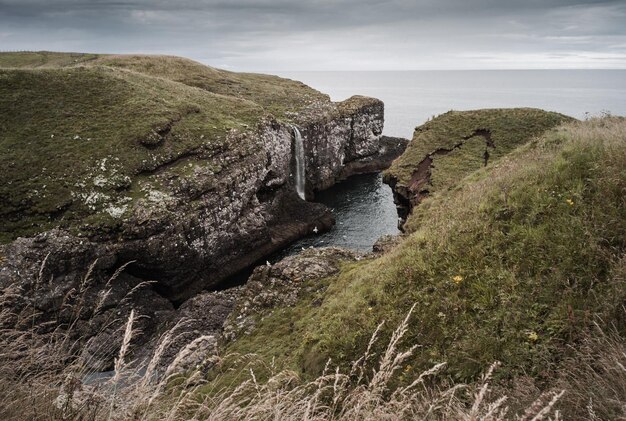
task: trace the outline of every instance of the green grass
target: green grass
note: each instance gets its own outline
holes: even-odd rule
[[[17,53],[0,53],[0,67],[9,68],[69,67],[74,66],[103,66],[129,70],[146,75],[170,80],[218,94],[249,100],[261,105],[277,117],[288,117],[287,113],[296,111],[316,101],[329,101],[329,97],[300,82],[271,75],[231,72],[215,68],[184,58],[172,56],[137,55],[123,55],[39,52],[19,52]]]
[[[440,155],[433,155],[430,182],[421,188],[431,193],[451,187],[468,174],[484,166],[483,155],[486,149],[489,154],[489,162],[492,163],[546,130],[572,118],[560,114],[531,108],[514,108],[512,109],[490,109],[458,112],[454,111],[447,112],[416,128],[413,138],[404,154],[394,162],[385,175],[387,179],[396,179],[399,185],[408,186],[412,185],[412,177],[421,161],[438,150],[451,150],[452,152]],[[485,137],[474,134],[481,131],[488,131],[494,146],[487,146]]]
[[[83,53],[70,53],[56,52],[40,51],[38,52],[22,52],[0,53],[0,67],[5,68],[25,68],[60,67],[74,66],[80,64],[84,64],[101,56],[97,54]]]
[[[525,373],[539,379],[547,380],[582,332],[600,315],[605,324],[615,323],[623,330],[623,301],[626,297],[626,195],[626,120],[617,118],[570,123],[524,145],[494,164],[474,172],[460,181],[457,188],[428,197],[412,216],[411,233],[391,252],[379,258],[346,265],[337,277],[324,280],[317,306],[311,306],[312,298],[307,292],[295,307],[269,310],[259,316],[258,329],[232,343],[225,352],[253,352],[309,376],[318,375],[329,357],[335,364],[346,365],[361,355],[378,323],[387,321],[382,335],[387,336],[413,303],[417,303],[405,345],[419,344],[413,360],[407,365],[404,376],[409,382],[413,374],[444,360],[449,363],[448,374],[459,380],[473,379],[495,360],[503,361],[502,376]]]
[[[0,216],[3,220],[0,233],[5,239],[42,231],[58,224],[69,226],[77,224],[86,216],[111,222],[104,209],[111,206],[123,206],[133,198],[126,194],[138,174],[151,171],[200,149],[209,157],[212,151],[222,150],[239,151],[245,155],[253,153],[253,145],[225,143],[228,130],[253,127],[266,112],[258,105],[246,100],[215,94],[170,81],[106,67],[79,67],[62,69],[20,70],[0,70],[0,165],[4,169],[0,175]],[[158,135],[166,126],[171,126],[170,132]],[[159,145],[151,146],[149,141],[160,141]]]
[[[294,112],[316,101],[328,101],[329,97],[311,88],[300,82],[269,75],[249,73],[235,73],[206,66],[188,59],[169,56],[135,56],[116,55],[102,57],[90,64],[127,69],[152,76],[165,78],[215,93],[249,100],[261,105],[277,117],[285,117],[287,112]]]

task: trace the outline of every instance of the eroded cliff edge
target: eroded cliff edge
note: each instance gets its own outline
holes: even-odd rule
[[[489,164],[493,164],[516,148],[550,129],[573,119],[562,114],[531,108],[510,108],[508,109],[487,109],[467,111],[450,111],[438,116],[415,129],[413,137],[405,151],[384,173],[384,181],[392,187],[399,215],[403,223],[415,207],[424,201],[427,197],[453,187],[469,174]]]

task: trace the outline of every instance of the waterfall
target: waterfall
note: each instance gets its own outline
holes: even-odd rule
[[[295,178],[296,190],[299,196],[304,200],[306,200],[305,193],[305,153],[304,149],[303,140],[300,132],[296,126],[292,126],[294,136],[295,144],[295,157],[296,165]]]

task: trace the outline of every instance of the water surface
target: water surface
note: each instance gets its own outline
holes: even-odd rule
[[[373,243],[383,235],[398,233],[398,218],[393,200],[391,188],[383,183],[381,174],[365,174],[351,177],[322,192],[317,193],[314,201],[322,203],[331,209],[336,219],[336,224],[331,231],[303,238],[271,258],[272,263],[287,255],[293,254],[307,247],[337,246],[366,251],[371,251]]]

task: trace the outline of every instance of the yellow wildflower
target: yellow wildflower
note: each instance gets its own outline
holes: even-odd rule
[[[573,200],[568,198],[567,200],[566,198],[566,203],[571,206],[575,205],[574,204],[574,201]]]
[[[372,307],[368,307],[368,311],[372,311],[374,309]]]
[[[453,282],[458,285],[459,284],[464,280],[463,276],[459,275],[457,275],[452,277]]]
[[[533,342],[537,341],[539,337],[538,338],[538,334],[534,331],[530,331],[528,334],[528,339]]]

